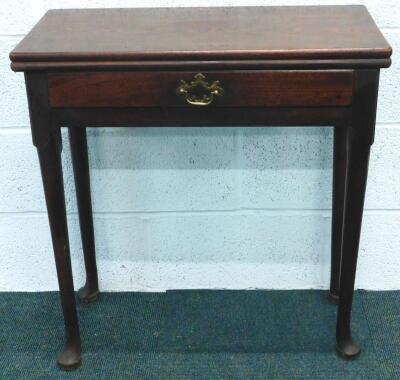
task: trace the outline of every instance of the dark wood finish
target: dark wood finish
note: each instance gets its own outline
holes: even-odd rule
[[[99,294],[98,279],[95,252],[94,230],[93,225],[92,207],[90,185],[89,168],[86,133],[86,128],[69,128],[69,135],[76,191],[79,218],[86,273],[86,283],[79,291],[79,296],[82,302],[89,303],[97,300]]]
[[[359,354],[360,348],[353,338],[351,332],[351,313],[358,252],[367,177],[370,148],[374,140],[375,124],[379,77],[379,70],[365,70],[356,72],[352,123],[347,129],[348,147],[348,160],[344,212],[344,224],[342,254],[340,276],[340,295],[337,320],[337,350],[344,358],[354,358]]]
[[[232,107],[271,107],[294,106],[300,107],[313,106],[347,106],[351,104],[353,81],[353,71],[349,70],[341,71],[273,71],[203,72],[208,82],[219,80],[220,84],[224,91],[224,95],[215,99],[211,106]],[[155,107],[192,106],[175,92],[181,80],[192,81],[197,72],[86,72],[82,73],[61,73],[49,75],[49,88],[50,106],[55,107]]]
[[[320,107],[300,108],[292,107],[270,108],[252,108],[250,113],[248,108],[210,107],[166,107],[164,108],[60,108],[51,110],[52,118],[57,124],[66,125],[99,127],[140,126],[156,127],[179,126],[184,127],[201,126],[328,126],[344,123],[351,119],[351,107]]]
[[[332,226],[331,249],[331,267],[330,298],[332,302],[337,303],[339,299],[339,290],[340,270],[342,250],[343,234],[343,222],[344,212],[345,192],[346,180],[347,158],[347,129],[342,126],[336,126],[334,129],[334,146],[333,169],[333,181],[332,204]]]
[[[42,71],[45,69],[52,72],[61,71],[92,71],[94,70],[111,71],[135,70],[142,71],[145,67],[146,71],[173,70],[194,70],[198,71],[207,70],[283,70],[346,69],[388,68],[391,64],[391,58],[384,58],[382,59],[351,59],[341,60],[337,59],[311,60],[251,60],[195,61],[129,61],[99,62],[95,61],[91,62],[19,62],[13,62],[11,66],[14,71]]]
[[[180,61],[263,60],[324,60],[339,59],[345,61],[349,59],[390,59],[391,49],[364,6],[312,6],[308,7],[255,7],[211,8],[114,9],[60,10],[49,11],[11,54],[11,60],[20,64],[13,69],[28,70],[31,62],[48,69],[48,62],[70,62],[76,65],[84,65],[90,62],[113,62],[116,68],[121,61],[158,61],[159,66],[163,67],[163,61]]]
[[[339,354],[346,358],[352,359],[358,355],[361,350],[358,344],[354,340],[351,333],[351,308],[352,304],[360,233],[364,199],[365,193],[370,146],[364,142],[360,142],[355,136],[350,136],[349,161],[347,180],[348,188],[346,193],[346,197],[344,223],[345,232],[343,236],[343,251],[340,275],[340,292],[336,334],[337,338],[337,349]]]
[[[80,366],[81,362],[81,346],[78,322],[70,257],[66,215],[63,183],[59,142],[58,143],[53,136],[45,148],[38,150],[41,171],[48,213],[55,258],[63,312],[65,323],[65,329],[66,341],[64,350],[59,356],[57,361],[61,368],[67,370],[71,370]]]
[[[45,130],[47,135],[45,142],[37,145],[49,221],[56,266],[65,325],[66,341],[64,351],[58,356],[58,364],[62,369],[70,370],[79,366],[81,362],[81,345],[75,299],[70,254],[62,171],[61,154],[61,139],[60,128],[52,128],[48,110],[48,97],[45,77],[41,74],[26,74],[26,81],[32,130]]]
[[[63,369],[72,369],[80,364],[81,350],[69,250],[60,151],[60,125],[69,127],[87,280],[80,296],[86,301],[96,300],[98,292],[86,135],[85,127],[144,126],[316,126],[335,126],[332,237],[331,296],[339,302],[337,325],[337,350],[345,358],[354,358],[361,351],[351,336],[351,311],[370,148],[374,135],[379,69],[390,65],[391,49],[363,6],[328,6],[324,7],[274,7],[88,10],[50,11],[14,50],[10,55],[13,70],[25,72],[33,141],[38,150],[50,223],[66,331],[66,347],[58,361]],[[226,93],[207,106],[189,106],[174,93],[180,80],[190,81],[197,72],[205,73],[208,81],[219,80]]]

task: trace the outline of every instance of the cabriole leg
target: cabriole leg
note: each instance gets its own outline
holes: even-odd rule
[[[347,167],[346,128],[342,126],[336,126],[334,129],[334,143],[333,166],[333,181],[332,204],[332,217],[331,252],[331,276],[329,298],[334,303],[338,303],[339,297],[340,266],[341,262],[343,234],[344,207],[345,197],[346,173]]]
[[[344,357],[350,359],[356,357],[360,352],[360,347],[354,341],[351,334],[351,312],[353,297],[358,252],[366,187],[370,146],[369,144],[359,140],[353,136],[349,146],[349,164],[348,169],[344,227],[343,248],[340,282],[340,295],[337,322],[337,349],[339,354]]]
[[[89,303],[97,300],[99,295],[98,278],[96,262],[94,233],[90,185],[88,156],[86,132],[86,128],[73,128],[69,127],[69,135],[74,175],[78,208],[81,235],[86,273],[86,280],[85,284],[78,292],[80,300],[86,303]]]
[[[74,290],[70,255],[66,213],[62,170],[60,148],[59,129],[56,134],[52,133],[46,146],[38,149],[38,153],[44,189],[53,246],[59,285],[63,313],[64,317],[65,325],[66,342],[64,351],[60,354],[57,361],[60,367],[65,370],[71,370],[77,368],[81,363],[81,345]]]
[[[351,311],[353,299],[356,269],[361,229],[369,160],[370,148],[374,140],[376,111],[379,76],[379,70],[357,70],[354,74],[354,87],[352,117],[352,123],[347,129],[348,158],[344,212],[344,221],[340,281],[339,304],[338,308],[336,336],[338,353],[343,357],[349,359],[355,358],[361,351],[360,347],[353,339],[351,331]]]

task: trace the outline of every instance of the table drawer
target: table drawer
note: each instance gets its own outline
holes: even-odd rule
[[[231,72],[217,71],[200,73],[196,72],[87,72],[52,73],[48,77],[50,106],[55,107],[179,107],[183,106],[194,107],[204,106],[215,107],[283,107],[296,106],[300,107],[337,106],[347,106],[351,104],[353,87],[353,70],[326,70],[324,71],[235,71]]]

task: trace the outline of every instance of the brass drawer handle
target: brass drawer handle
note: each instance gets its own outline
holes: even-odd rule
[[[183,96],[187,103],[197,106],[206,106],[212,103],[216,96],[221,96],[224,94],[224,90],[220,85],[220,81],[215,81],[210,84],[206,81],[205,75],[199,73],[195,75],[194,80],[189,83],[183,80],[180,81],[180,85],[177,87],[176,91],[178,95]]]

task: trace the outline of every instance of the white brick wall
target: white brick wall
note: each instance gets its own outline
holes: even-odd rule
[[[306,128],[230,128],[138,129],[89,130],[89,141],[96,238],[101,286],[102,290],[163,290],[167,288],[326,288],[329,284],[332,129]],[[50,237],[36,153],[31,142],[23,75],[11,73],[7,54],[48,8],[164,6],[197,6],[199,1],[163,1],[49,0],[21,1],[3,0],[0,7],[0,290],[49,290],[57,287]],[[394,48],[392,68],[382,71],[376,138],[372,153],[357,280],[358,287],[370,289],[400,289],[400,178],[399,174],[400,158],[400,5],[397,0],[374,1],[363,1]],[[78,287],[83,281],[83,265],[68,142],[64,137],[65,180],[75,281]],[[354,1],[255,1],[211,0],[201,2],[201,6],[242,5],[350,4]]]

